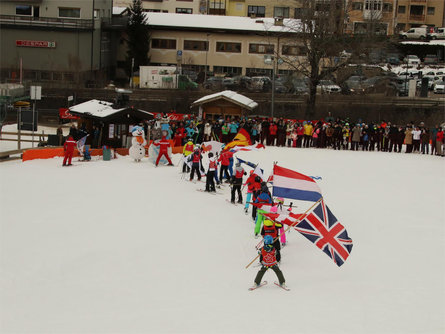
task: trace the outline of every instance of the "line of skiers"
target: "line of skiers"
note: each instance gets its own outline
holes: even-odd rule
[[[215,182],[219,186],[224,178],[231,186],[231,202],[243,204],[243,198],[242,191],[247,186],[247,192],[246,201],[244,205],[244,212],[248,214],[249,205],[252,203],[268,205],[272,207],[268,211],[277,213],[283,210],[282,206],[285,200],[281,198],[277,198],[274,203],[266,182],[252,170],[244,183],[242,178],[247,174],[240,162],[236,162],[234,170],[232,172],[233,158],[233,151],[223,151],[215,156],[212,152],[208,152],[208,163],[206,175],[206,186],[205,191],[210,192],[216,192]],[[281,246],[286,245],[286,239],[282,225],[272,220],[267,218],[263,215],[266,211],[252,204],[252,218],[255,224],[254,231],[255,238],[263,235],[264,241],[264,246],[259,250],[261,267],[255,279],[255,285],[259,285],[263,276],[268,269],[272,269],[276,274],[279,280],[279,284],[285,287],[285,280],[281,271],[278,266],[281,260]],[[184,145],[183,152],[183,163],[182,170],[184,174],[190,172],[190,181],[194,180],[195,172],[199,181],[201,179],[201,172],[205,173],[202,162],[203,156],[199,145],[195,145],[190,141]],[[218,175],[218,168],[220,164],[219,178]]]

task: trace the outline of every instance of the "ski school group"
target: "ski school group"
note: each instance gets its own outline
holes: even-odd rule
[[[262,144],[252,144],[249,134],[242,128],[231,143],[225,144],[216,141],[204,142],[200,145],[189,141],[184,145],[182,159],[182,178],[195,182],[200,181],[205,176],[206,184],[205,189],[196,189],[211,194],[218,194],[217,189],[229,184],[231,189],[231,196],[230,203],[244,205],[245,214],[249,214],[249,206],[252,206],[252,218],[255,224],[254,233],[257,239],[261,234],[262,240],[257,244],[258,255],[246,268],[259,258],[261,267],[254,280],[254,285],[248,290],[254,290],[268,283],[262,279],[267,270],[272,269],[278,278],[278,282],[273,282],[282,289],[289,290],[285,283],[285,278],[279,266],[281,259],[281,248],[286,245],[286,233],[289,229],[294,228],[329,256],[340,267],[348,257],[352,249],[352,241],[348,236],[346,229],[337,220],[330,210],[325,204],[320,189],[313,178],[274,164],[273,173],[270,177],[266,179],[261,168],[256,164],[233,156],[240,151],[249,151],[265,149]],[[285,198],[313,202],[313,204],[306,212],[299,214],[293,212],[292,203],[285,205]],[[203,165],[203,157],[207,153],[207,169]],[[251,167],[248,174],[242,165]],[[243,192],[246,188],[246,198],[243,202]],[[272,193],[267,185],[271,185]]]

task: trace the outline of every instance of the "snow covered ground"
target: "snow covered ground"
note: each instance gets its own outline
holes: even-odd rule
[[[178,168],[162,166],[156,168],[147,160],[135,164],[128,156],[109,161],[74,162],[74,167],[61,168],[62,159],[5,162],[0,164],[0,333],[9,333],[343,333],[445,333],[445,159],[429,155],[280,148],[268,148],[261,152],[239,152],[238,157],[260,163],[269,174],[273,161],[308,175],[323,177],[319,182],[328,206],[346,228],[354,243],[352,254],[340,269],[323,253],[295,230],[288,235],[289,244],[284,249],[281,267],[291,291],[287,292],[271,284],[276,278],[273,272],[267,272],[264,278],[270,284],[251,292],[246,289],[252,285],[258,267],[244,268],[256,255],[252,220],[241,209],[227,202],[229,187],[224,188],[224,195],[211,195],[195,191],[205,184],[182,181]],[[302,212],[312,203],[300,202],[294,212]]]

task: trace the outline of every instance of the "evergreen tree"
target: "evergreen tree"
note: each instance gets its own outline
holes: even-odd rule
[[[133,57],[134,59],[134,71],[138,70],[140,66],[148,65],[149,61],[148,55],[150,38],[149,33],[149,28],[144,14],[141,0],[133,0],[132,4],[129,8],[130,16],[127,25],[127,44],[128,48],[127,55],[128,70],[130,70]]]

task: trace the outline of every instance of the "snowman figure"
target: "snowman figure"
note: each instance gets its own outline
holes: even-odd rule
[[[129,150],[129,154],[135,161],[139,162],[145,155],[145,145],[146,143],[144,130],[143,128],[139,126],[134,126],[131,132],[133,137],[132,140],[132,145]]]

